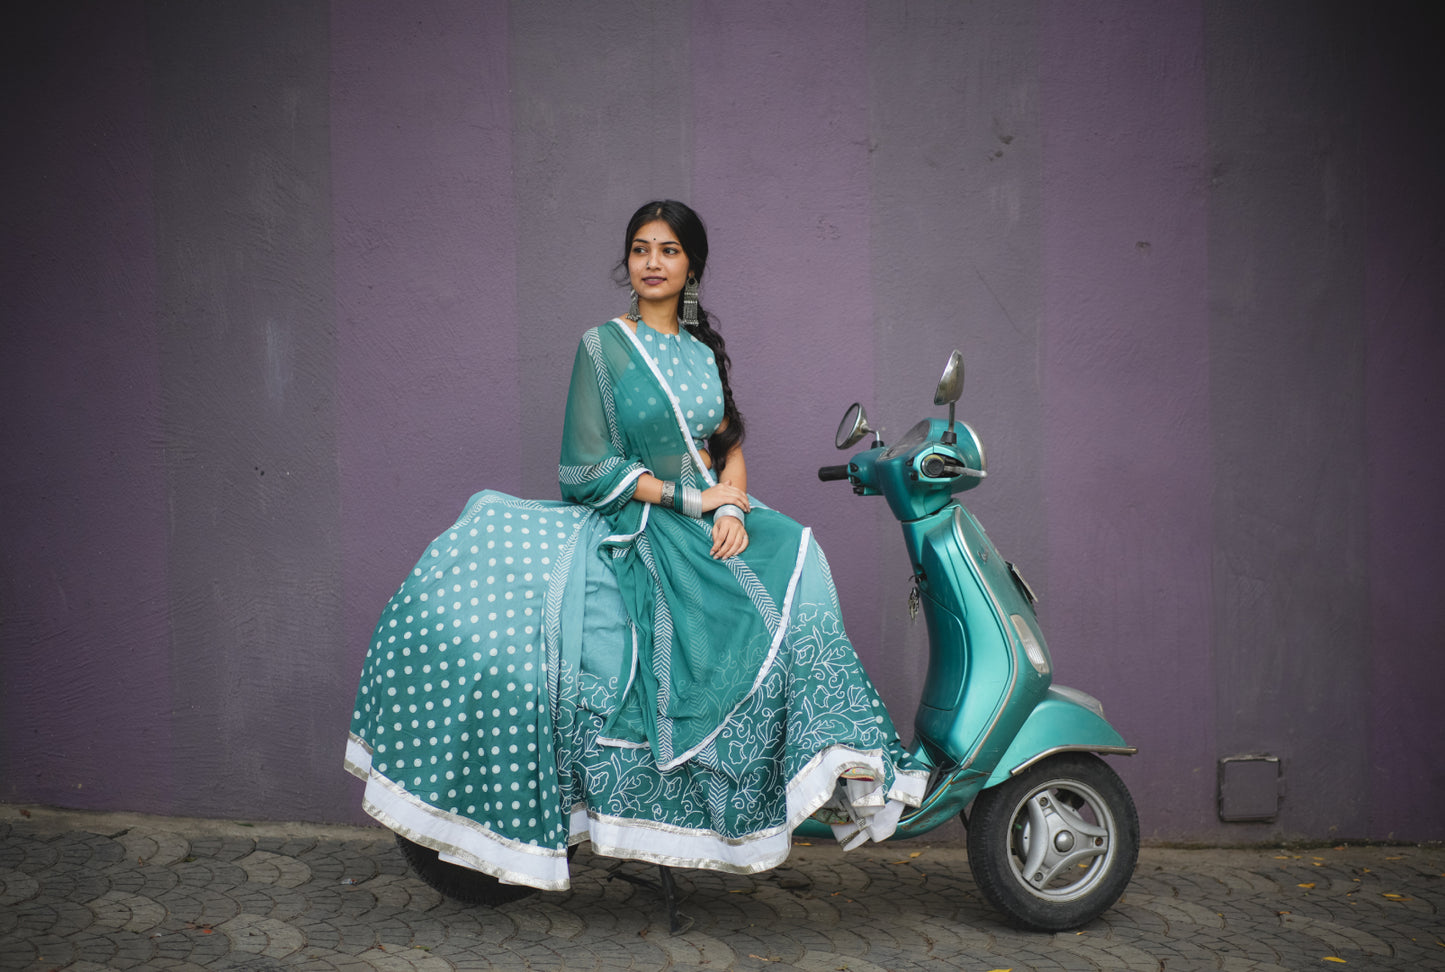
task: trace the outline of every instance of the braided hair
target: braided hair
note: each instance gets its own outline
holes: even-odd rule
[[[697,213],[685,204],[674,200],[660,200],[647,203],[635,212],[628,224],[624,240],[623,257],[618,266],[622,281],[626,280],[627,262],[633,240],[642,226],[655,220],[663,220],[672,230],[689,261],[689,273],[701,283],[708,256],[708,242],[705,228]],[[728,376],[730,361],[723,338],[714,327],[714,321],[699,300],[696,323],[688,326],[688,331],[712,351],[722,386],[726,426],[709,438],[708,450],[714,462],[714,472],[720,474],[725,466],[728,454],[743,442],[745,431],[743,419],[735,403]]]

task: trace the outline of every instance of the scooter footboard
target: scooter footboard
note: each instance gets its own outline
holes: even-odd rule
[[[1106,754],[1133,755],[1138,749],[1126,744],[1123,738],[1103,717],[1102,704],[1077,689],[1054,685],[1029,715],[985,782],[984,788],[999,784],[1038,761],[1059,752],[1084,751]]]

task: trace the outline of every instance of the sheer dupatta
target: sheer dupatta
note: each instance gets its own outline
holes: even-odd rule
[[[598,509],[613,529],[600,550],[616,574],[631,623],[633,646],[622,654],[628,670],[615,673],[626,690],[598,740],[610,746],[651,747],[659,768],[665,771],[682,764],[711,742],[739,706],[753,693],[773,663],[792,612],[792,599],[811,533],[791,519],[755,503],[747,519],[750,547],[741,555],[722,562],[711,557],[712,513],[698,521],[666,508],[631,501],[642,472],[702,489],[715,483],[692,442],[675,395],[664,374],[625,322],[616,319],[585,334],[577,353],[569,393],[558,477],[564,499]]]

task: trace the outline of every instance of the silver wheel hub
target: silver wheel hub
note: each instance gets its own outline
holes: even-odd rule
[[[1107,870],[1113,845],[1114,819],[1104,799],[1091,788],[1074,780],[1055,780],[1033,790],[1016,808],[1011,829],[1012,839],[1010,858],[1016,875],[1032,893],[1051,901],[1070,900],[1087,894]]]

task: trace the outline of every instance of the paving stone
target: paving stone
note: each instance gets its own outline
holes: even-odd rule
[[[149,932],[162,924],[167,916],[166,909],[159,902],[147,897],[113,890],[88,903],[87,907],[91,914],[93,923],[97,928],[133,932]]]
[[[34,876],[16,868],[0,867],[0,906],[9,908],[36,897],[40,890],[40,881]]]
[[[124,849],[128,860],[141,864],[152,864],[160,866],[167,866],[183,860],[191,854],[190,844],[185,838],[178,834],[163,831],[151,832],[138,832],[133,827],[117,839]]]

